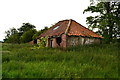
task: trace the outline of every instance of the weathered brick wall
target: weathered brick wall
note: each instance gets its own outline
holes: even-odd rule
[[[86,37],[85,39],[84,37],[84,44],[93,44],[95,39],[96,38],[90,38]]]
[[[55,38],[49,38],[47,41],[46,47],[53,47],[51,48],[61,47],[57,44],[56,40],[56,36]]]
[[[57,38],[53,38],[49,39],[48,40],[46,47],[52,47],[50,46],[52,45],[53,48],[60,47],[66,48],[67,47],[80,45],[89,44],[93,44],[100,43],[100,39],[94,38],[83,37],[79,36],[80,37],[72,36],[67,36],[64,34],[63,33],[61,37],[62,41],[60,44],[60,46],[57,44],[56,39]],[[52,40],[52,43],[52,44],[49,43],[51,43],[50,41]]]
[[[60,43],[60,47],[62,47],[66,48],[67,46],[67,38],[66,34],[62,34],[61,39],[62,37],[62,42]]]
[[[62,43],[61,41],[60,46],[58,45],[56,41],[56,37],[54,38],[48,39],[48,43],[47,43],[46,47],[50,47],[52,45],[53,48],[60,47],[66,48],[66,44],[67,40],[66,42],[67,36],[64,34],[62,34],[61,37],[62,41],[61,39]],[[50,44],[50,40],[52,40],[52,44]]]
[[[69,46],[73,46],[78,45],[79,42],[78,37],[68,37],[67,40],[67,44],[68,48]]]
[[[53,38],[52,43],[52,47],[54,48],[58,47],[58,45],[56,41],[56,38]]]
[[[46,44],[46,47],[49,47],[50,46],[50,42],[48,38]]]
[[[95,38],[94,43],[101,43],[101,39],[96,39]]]
[[[67,47],[72,46],[82,45],[87,44],[93,44],[100,43],[100,39],[94,38],[82,37],[70,36],[72,37],[68,37],[67,40]]]

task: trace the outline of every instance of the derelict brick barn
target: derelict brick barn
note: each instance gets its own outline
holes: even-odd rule
[[[100,43],[101,41],[101,39],[102,37],[90,30],[86,28],[80,24],[75,21],[70,19],[71,20],[66,20],[60,21],[54,25],[48,30],[39,36],[39,38],[42,37],[48,36],[47,45],[45,46],[50,47],[54,47],[52,48],[60,47],[64,47],[64,48],[72,46],[87,44]]]

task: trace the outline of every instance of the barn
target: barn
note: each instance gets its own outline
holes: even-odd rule
[[[46,46],[49,47],[55,48],[58,47],[62,47],[64,48],[74,46],[88,44],[97,44],[101,43],[101,40],[103,37],[88,29],[80,24],[74,20],[70,19],[71,20],[64,20],[60,21],[54,25],[48,30],[39,36],[38,38],[48,36],[47,42]],[[32,42],[37,42],[37,39],[36,39]]]

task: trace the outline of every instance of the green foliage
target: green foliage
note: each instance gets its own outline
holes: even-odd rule
[[[4,42],[11,43],[20,43],[19,38],[20,38],[20,34],[18,33],[17,28],[16,30],[13,26],[13,28],[10,28],[10,30],[6,31],[5,30],[6,36],[4,40]]]
[[[47,42],[48,36],[44,37],[41,37],[39,40],[41,41],[38,43],[39,47],[45,47]]]
[[[29,30],[22,34],[22,36],[20,38],[21,43],[25,43],[33,40],[32,39],[33,35],[37,32],[36,31],[35,29],[30,29],[32,30]]]
[[[6,42],[9,43],[20,43],[20,35],[19,34],[16,34],[12,35],[8,38]]]
[[[42,33],[40,29],[39,31],[38,31],[33,35],[32,39],[35,39],[36,38]]]
[[[18,28],[19,32],[23,33],[30,30],[35,28],[35,26],[29,23],[23,23],[23,24],[19,29]]]
[[[32,49],[31,48],[36,45],[20,44],[21,45],[15,44],[3,44],[2,61],[2,69],[3,67],[2,74],[3,78],[118,78],[118,55],[120,53],[119,46],[120,48],[120,44],[118,43],[114,44],[110,44],[94,45],[85,45],[76,47],[72,47],[65,50],[48,48]]]
[[[39,42],[36,44],[38,45],[31,48],[32,49],[38,49],[45,48],[47,43],[48,36],[44,37],[39,38],[37,42]]]
[[[34,39],[44,32],[48,30],[50,28],[46,27],[45,28],[38,31],[33,35],[33,39]]]
[[[6,38],[7,40],[10,36],[18,33],[17,29],[15,29],[14,27],[12,28],[9,29],[11,30],[5,31],[6,35],[5,39]]]
[[[18,30],[14,28],[14,27],[7,31],[5,31],[6,35],[5,39],[4,40],[5,43],[26,43],[33,40],[34,39],[47,30],[48,30],[48,27],[45,27],[45,28],[38,31],[35,29],[34,30],[35,26],[29,23],[23,23],[23,24]]]
[[[102,35],[105,39],[104,38],[105,42],[111,43],[109,42],[111,42],[115,39],[116,39],[120,38],[120,24],[117,22],[120,22],[120,15],[119,17],[120,13],[120,2],[111,2],[113,1],[107,2],[101,2],[97,1],[99,2],[95,5],[95,4],[90,5],[86,10],[85,8],[84,12],[98,13],[99,14],[93,17],[92,16],[88,17],[87,18],[87,24],[89,24],[89,28],[91,29],[98,28],[98,33]],[[93,1],[95,0],[91,0]]]
[[[4,42],[11,43],[20,43],[27,42],[28,40],[28,42],[33,39],[31,39],[32,37],[34,33],[35,35],[35,28],[34,30],[35,26],[29,23],[23,23],[23,24],[18,30],[15,28],[14,27],[7,31],[5,31],[6,34],[6,38],[5,36]],[[25,39],[26,39],[26,40],[25,41]]]

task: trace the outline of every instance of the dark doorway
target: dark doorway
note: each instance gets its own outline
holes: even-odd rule
[[[34,39],[34,44],[37,44],[37,39]]]
[[[50,40],[50,46],[52,49],[52,40]]]
[[[57,44],[60,46],[61,41],[62,43],[61,37],[57,37],[56,40]]]
[[[48,38],[48,47],[52,48],[52,38]]]

